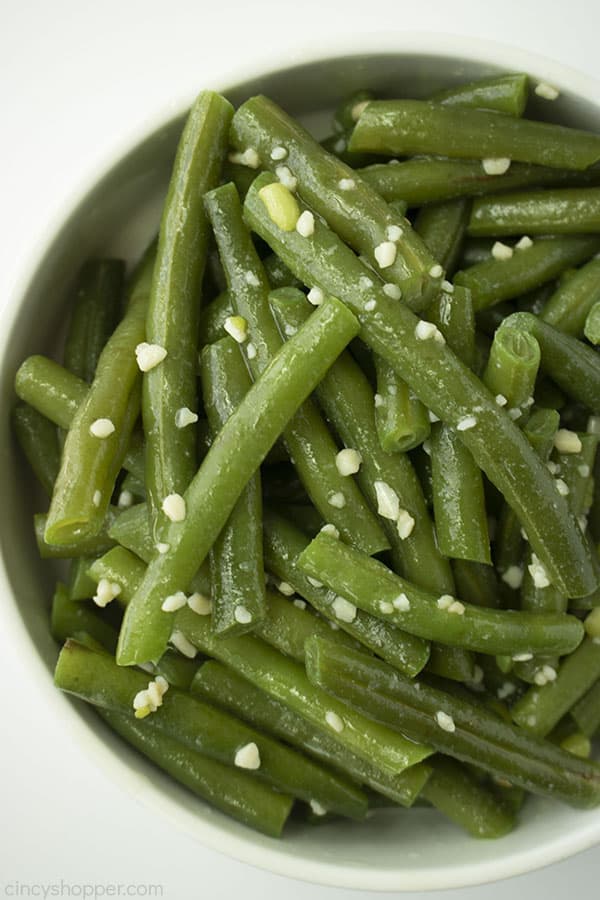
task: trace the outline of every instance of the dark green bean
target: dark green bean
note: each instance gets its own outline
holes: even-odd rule
[[[448,425],[461,427],[461,437],[480,466],[517,512],[537,552],[555,581],[571,596],[586,596],[594,590],[598,579],[578,526],[570,514],[566,503],[558,498],[547,469],[536,457],[526,440],[482,384],[439,339],[435,326],[422,325],[405,305],[392,300],[369,279],[370,286],[363,281],[368,270],[322,221],[315,222],[315,232],[310,238],[291,232],[284,232],[272,221],[260,191],[274,182],[267,172],[256,179],[246,198],[245,214],[252,227],[274,248],[297,275],[342,299],[357,314],[362,327],[362,335],[374,350],[394,365],[424,404]],[[478,413],[472,418],[475,406]]]
[[[256,687],[231,669],[213,660],[209,660],[200,667],[192,685],[192,692],[240,717],[252,725],[290,743],[325,763],[345,773],[401,806],[410,807],[417,798],[430,773],[430,767],[425,763],[417,764],[396,775],[390,775],[345,748],[334,735],[316,728],[300,715],[276,699]]]
[[[265,580],[262,545],[262,496],[260,472],[256,471],[246,485],[210,551],[213,609],[212,623],[216,634],[238,633],[252,628],[266,616]],[[214,438],[238,406],[251,386],[251,381],[238,345],[231,337],[203,348],[200,365],[204,405]]]
[[[389,727],[398,728],[418,739],[427,739],[441,752],[479,767],[530,791],[558,799],[577,807],[591,807],[600,803],[600,766],[596,763],[580,759],[549,742],[527,733],[505,721],[479,704],[471,703],[419,681],[410,681],[383,662],[357,651],[332,645],[314,637],[307,646],[307,671],[312,682]]]
[[[541,654],[568,653],[575,649],[582,639],[583,627],[576,617],[560,614],[542,614],[492,609],[464,604],[447,595],[438,598],[394,574],[382,563],[348,547],[329,535],[320,533],[299,557],[298,564],[308,575],[321,581],[356,606],[408,632],[427,639],[484,653],[517,655],[533,652]]]
[[[600,729],[600,678],[592,686],[573,706],[570,710],[571,715],[581,732],[589,738],[593,738]]]
[[[455,275],[455,283],[471,288],[474,307],[477,311],[520,295],[525,291],[531,290],[555,278],[566,268],[584,262],[600,249],[600,239],[586,235],[569,235],[561,237],[536,238],[532,246],[522,249],[515,249],[511,257],[507,259],[497,259],[492,257],[462,270]]]
[[[374,164],[359,170],[360,175],[388,202],[399,199],[404,200],[411,206],[432,202],[440,202],[458,197],[492,194],[503,191],[536,186],[552,185],[595,184],[600,177],[600,171],[597,167],[584,172],[576,172],[512,162],[507,172],[500,175],[490,175],[486,173],[480,160],[448,159],[436,157],[418,157],[413,159]]]
[[[153,558],[142,583],[127,609],[122,626],[117,653],[118,665],[130,665],[158,658],[164,650],[172,629],[172,617],[160,609],[165,597],[186,588],[204,560],[245,486],[291,418],[359,328],[356,318],[337,300],[328,298],[296,335],[284,345],[218,434],[179,506],[185,510],[184,520],[172,522],[165,536],[169,551]]]
[[[111,653],[114,652],[118,635],[115,629],[84,603],[72,601],[69,596],[69,590],[65,585],[59,582],[56,586],[52,601],[50,627],[52,635],[57,642],[62,643],[69,638],[77,639],[83,635],[87,635]]]
[[[78,274],[72,313],[65,344],[64,357],[65,367],[74,374],[87,382],[92,382],[101,352],[114,329],[118,321],[121,306],[125,267],[121,260],[114,259],[88,260]]]
[[[253,775],[227,765],[198,753],[143,722],[106,710],[99,710],[100,714],[114,731],[169,775],[208,803],[235,819],[273,838],[280,836],[293,804],[293,798],[275,790],[257,780]]]
[[[421,670],[429,658],[429,648],[426,642],[408,635],[358,609],[350,622],[348,616],[344,616],[344,607],[340,610],[342,614],[337,614],[336,595],[313,579],[309,579],[297,565],[297,559],[309,543],[308,539],[287,520],[269,511],[265,516],[265,560],[270,571],[292,587],[322,615],[359,641],[363,645],[408,675],[413,676]]]
[[[356,251],[365,255],[373,266],[385,279],[398,285],[406,303],[416,309],[424,309],[436,293],[442,274],[435,266],[435,261],[408,221],[392,213],[382,198],[349,167],[325,151],[301,126],[265,97],[259,96],[250,99],[237,110],[232,123],[232,142],[238,148],[254,147],[265,166],[273,169],[278,168],[271,155],[274,147],[283,147],[287,153],[283,163],[297,183],[300,196]]]
[[[422,238],[434,257],[443,267],[448,278],[453,274],[459,261],[470,213],[470,202],[462,197],[440,203],[428,205],[421,208],[415,220],[414,226],[416,231]]]
[[[308,400],[300,408],[285,429],[283,436],[286,449],[313,504],[325,519],[339,529],[346,539],[370,553],[386,549],[388,545],[385,535],[355,483],[341,476],[335,463],[338,448],[326,425],[312,401]],[[283,344],[269,305],[269,287],[264,270],[256,253],[248,230],[243,220],[241,203],[233,185],[226,185],[206,195],[205,202],[220,251],[233,302],[247,335],[242,344],[248,367],[256,380],[265,370]]]
[[[415,396],[406,383],[382,357],[375,355],[374,360],[377,378],[377,392],[375,402],[375,423],[379,441],[383,450],[388,453],[405,452],[423,443],[429,436],[431,426],[426,408]]]
[[[255,777],[281,791],[309,802],[313,800],[340,814],[360,819],[365,816],[367,805],[365,796],[351,783],[281,743],[251,728],[238,719],[170,686],[147,726],[154,728],[190,749],[230,766],[246,768],[245,762],[238,762],[239,751],[251,744],[258,753],[257,766],[253,761],[246,767],[253,770]],[[60,688],[104,709],[134,718],[147,718],[152,708],[134,705],[134,699],[149,686],[147,674],[131,668],[119,667],[108,654],[95,652],[69,640],[62,649],[55,671],[55,684]]]
[[[26,403],[19,403],[13,411],[12,422],[20,447],[36,477],[47,494],[51,497],[53,488],[60,466],[60,450],[56,426],[36,409]]]
[[[600,160],[600,135],[558,125],[500,115],[493,111],[443,106],[439,104],[412,100],[372,101],[361,115],[351,135],[349,150],[362,151],[404,156],[427,153],[464,158],[502,158],[566,169],[582,170]]]
[[[88,570],[95,560],[95,557],[79,557],[72,560],[69,571],[68,587],[69,595],[69,599],[73,601],[78,601],[92,598],[95,592],[96,582],[88,575]]]
[[[547,189],[541,191],[507,193],[500,196],[474,199],[468,226],[469,234],[476,236],[526,234],[542,235],[547,234],[594,233],[600,231],[600,188],[594,187]]]

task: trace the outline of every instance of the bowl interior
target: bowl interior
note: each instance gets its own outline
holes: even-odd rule
[[[537,799],[527,803],[521,824],[513,834],[494,842],[476,842],[427,809],[379,811],[363,825],[338,822],[314,828],[290,828],[281,843],[262,837],[212,810],[172,782],[111,734],[93,712],[57,693],[52,686],[51,674],[57,651],[48,631],[48,607],[54,579],[53,567],[38,560],[31,529],[31,515],[45,504],[17,453],[10,432],[13,376],[21,360],[33,352],[51,352],[67,315],[69,290],[80,263],[93,254],[116,254],[133,262],[156,230],[183,115],[161,125],[105,173],[69,214],[41,256],[25,291],[14,298],[1,361],[0,494],[9,513],[1,518],[0,541],[8,585],[2,593],[4,616],[39,675],[42,663],[40,686],[63,719],[71,737],[93,752],[120,783],[211,847],[276,872],[329,884],[367,889],[409,890],[442,888],[483,882],[528,870],[563,857],[600,840],[600,811],[583,813]],[[533,77],[553,77],[564,92],[554,105],[538,101],[534,112],[582,127],[599,128],[600,112],[590,87],[586,98],[576,77],[562,71],[560,79],[545,61],[518,58],[505,50],[471,47],[468,57],[452,48],[436,52],[376,53],[319,60],[261,76],[235,86],[226,92],[234,104],[259,91],[268,94],[324,137],[332,108],[352,91],[368,86],[378,95],[424,97],[437,88],[505,70],[527,68]]]

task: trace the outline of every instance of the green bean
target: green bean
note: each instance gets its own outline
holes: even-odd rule
[[[99,710],[100,714],[112,729],[131,745],[174,779],[211,805],[244,824],[273,838],[280,836],[293,804],[293,798],[275,790],[257,780],[254,775],[232,767],[196,752],[156,729],[129,717],[106,710]]]
[[[535,685],[512,707],[511,713],[516,724],[531,733],[542,737],[546,736],[579,699],[589,690],[600,677],[600,645],[588,636],[578,648],[563,660],[554,679],[541,686]]]
[[[401,288],[404,301],[416,309],[423,309],[435,295],[442,273],[436,274],[435,261],[408,221],[393,214],[382,198],[348,166],[322,149],[302,127],[266,98],[259,96],[246,101],[236,112],[232,126],[232,143],[239,148],[253,147],[266,167],[277,168],[270,155],[274,147],[283,147],[287,152],[284,162],[296,180],[300,196],[356,251],[365,255],[377,271]]]
[[[115,541],[108,536],[108,530],[118,514],[117,510],[109,507],[104,524],[99,532],[84,539],[79,538],[72,544],[64,543],[54,544],[46,540],[47,514],[34,514],[34,532],[38,553],[42,559],[70,559],[80,557],[98,556],[114,546]]]
[[[105,344],[116,326],[119,317],[125,269],[124,263],[119,259],[89,260],[78,273],[73,309],[65,343],[64,358],[65,367],[74,374],[87,382],[93,380],[98,361]]]
[[[356,169],[373,163],[375,159],[372,154],[352,153],[347,150],[349,135],[337,132],[332,134],[320,141],[321,147],[326,151],[336,157],[352,169]]]
[[[208,306],[201,310],[200,321],[199,343],[201,347],[208,343],[213,343],[223,337],[223,331],[226,318],[234,314],[234,310],[229,293],[226,289],[220,293]],[[273,289],[289,286],[300,287],[301,284],[275,254],[270,254],[261,261],[270,285]],[[255,177],[253,170],[247,170],[252,173],[251,178]]]
[[[594,412],[600,411],[600,359],[594,350],[577,339],[559,331],[539,318],[529,313],[515,313],[503,322],[502,328],[517,328],[532,335],[538,341],[541,351],[541,369],[556,382],[561,389]]]
[[[236,759],[241,748],[253,743],[259,752],[258,766],[251,766],[256,777],[286,794],[298,797],[309,802],[313,800],[340,814],[361,819],[366,813],[366,798],[354,785],[277,741],[251,728],[236,718],[170,686],[149,725],[188,748],[230,766],[245,767]],[[95,652],[69,640],[61,651],[55,673],[55,684],[60,688],[104,709],[134,718],[134,708],[139,714],[146,711],[133,706],[135,696],[148,687],[148,675],[131,668],[118,667],[108,654]]]
[[[539,315],[554,292],[555,283],[549,282],[531,291],[529,291],[516,298],[514,308],[510,308],[510,312],[515,311],[526,311]],[[559,277],[557,283],[561,284],[565,273]],[[507,314],[509,314],[508,309],[509,308],[507,304]]]
[[[453,559],[453,571],[456,583],[458,597],[470,604],[484,606],[491,608],[497,608],[503,606],[504,591],[493,566],[460,559]]]
[[[480,782],[465,768],[448,757],[437,755],[433,762],[433,772],[421,792],[421,796],[432,804],[436,809],[476,838],[498,838],[511,831],[515,824],[515,817],[499,802],[490,789]]]
[[[415,765],[396,775],[390,775],[345,748],[335,736],[315,727],[300,715],[273,697],[259,689],[231,669],[212,659],[199,668],[191,688],[192,692],[242,718],[251,725],[286,741],[326,764],[338,769],[402,806],[409,807],[413,804],[430,774],[429,765],[422,763]]]
[[[12,423],[21,449],[37,479],[47,494],[51,496],[53,488],[60,466],[60,449],[56,427],[52,422],[27,403],[19,403],[13,411]]]
[[[68,588],[70,600],[75,601],[90,599],[94,595],[96,584],[89,576],[88,571],[94,561],[95,557],[79,557],[72,560],[69,571]]]
[[[141,584],[126,612],[120,636],[117,657],[119,665],[131,665],[160,657],[171,634],[172,616],[160,610],[165,597],[185,588],[202,563],[229,516],[243,489],[291,418],[359,328],[357,320],[339,301],[329,298],[294,337],[283,346],[218,434],[183,499],[185,519],[171,524],[165,536],[169,551],[153,559]]]
[[[319,616],[309,607],[298,605],[283,597],[279,592],[269,590],[267,594],[268,606],[268,614],[262,622],[257,625],[256,635],[268,644],[287,656],[299,662],[304,662],[306,640],[313,635],[332,637],[335,641],[352,647],[355,643],[344,631],[338,630],[333,634],[329,623]]]
[[[408,451],[421,444],[429,437],[431,427],[426,408],[414,395],[406,383],[384,359],[377,355],[374,359],[377,378],[377,390],[375,410],[375,422],[377,433],[382,449],[388,453]]]
[[[499,115],[492,111],[444,106],[423,101],[408,100],[372,101],[360,117],[352,133],[349,145],[349,150],[408,156],[426,153],[465,158],[502,158],[558,168],[581,170],[600,160],[600,135],[553,124]]]
[[[421,208],[414,222],[415,230],[422,238],[434,257],[443,267],[448,278],[452,275],[456,268],[461,252],[470,213],[470,202],[462,197],[440,203],[428,205]]]
[[[568,653],[577,647],[582,638],[583,626],[575,617],[558,614],[538,614],[509,610],[498,610],[464,604],[447,595],[438,598],[394,574],[382,563],[348,547],[329,535],[321,533],[311,543],[298,559],[298,565],[310,576],[318,579],[356,606],[404,630],[423,638],[484,653],[517,655],[533,652],[541,654]]]
[[[88,387],[82,380],[73,375],[57,363],[43,356],[35,355],[27,358],[21,365],[15,376],[15,390],[20,399],[27,403],[63,430],[68,430],[78,409],[87,397]],[[143,481],[144,475],[143,446],[134,433],[123,462],[123,466]]]
[[[475,324],[473,305],[471,295],[468,289],[457,285],[443,290],[427,311],[427,317],[436,324],[441,331],[450,347],[462,361],[466,365],[473,369],[476,363]]]
[[[573,706],[570,710],[571,715],[581,732],[589,738],[593,738],[600,728],[600,677],[589,689]]]
[[[505,75],[487,77],[470,83],[457,85],[438,91],[431,96],[430,100],[447,106],[456,106],[482,109],[489,109],[518,117],[522,115],[525,109],[528,93],[528,75],[521,73],[510,73]]]
[[[490,547],[485,499],[481,472],[468,448],[463,444],[456,432],[439,422],[432,427],[431,440],[432,483],[435,525],[439,548],[445,556],[487,564],[491,563]]]
[[[196,449],[194,428],[176,427],[176,411],[185,407],[195,412],[197,407],[196,374],[200,292],[206,259],[209,230],[203,206],[203,194],[218,183],[233,109],[229,102],[215,92],[205,91],[198,96],[189,114],[179,144],[161,222],[155,270],[149,302],[146,330],[148,342],[162,347],[167,354],[161,363],[145,373],[143,388],[143,419],[147,443],[146,466],[146,484],[150,511],[159,535],[166,530],[169,519],[162,508],[163,500],[173,494],[183,494],[196,471]]]
[[[245,214],[250,224],[282,257],[296,275],[339,298],[356,312],[362,327],[361,334],[373,349],[395,366],[421,401],[448,425],[463,427],[476,406],[475,427],[460,432],[478,464],[517,512],[539,557],[547,567],[552,579],[571,596],[585,596],[595,589],[597,578],[593,571],[590,555],[577,524],[570,515],[564,499],[558,498],[547,469],[537,458],[524,437],[479,381],[440,340],[426,339],[418,320],[405,305],[392,300],[376,285],[360,284],[360,278],[369,271],[322,221],[315,222],[315,233],[307,238],[295,232],[283,232],[271,219],[258,192],[274,181],[266,172],[256,179],[246,198]],[[431,337],[437,333],[425,326],[427,335]],[[375,301],[375,313],[369,301]]]
[[[216,634],[224,634],[245,631],[255,626],[266,615],[265,578],[262,547],[262,500],[260,471],[256,471],[247,483],[210,551],[213,610],[212,624]],[[252,384],[238,346],[231,337],[204,348],[201,355],[201,375],[204,405],[214,438],[237,407]]]
[[[345,705],[332,700],[327,694],[311,685],[301,664],[277,651],[252,634],[217,639],[211,634],[210,625],[206,618],[184,608],[178,612],[176,619],[177,627],[194,646],[228,666],[259,688],[310,722],[315,729],[333,736],[348,750],[388,773],[397,774],[420,762],[430,755],[429,747],[408,740],[386,728],[375,725],[362,715],[357,715]]]
[[[425,671],[451,681],[462,682],[472,682],[475,677],[475,658],[471,653],[459,647],[453,647],[433,642],[431,646],[430,658],[426,666]]]
[[[394,160],[390,163],[379,163],[359,169],[360,176],[368,183],[388,202],[398,199],[404,200],[411,206],[443,201],[465,196],[485,195],[513,189],[542,186],[597,183],[600,174],[597,168],[584,172],[578,172],[512,162],[506,173],[499,175],[489,175],[485,171],[480,160],[448,159],[436,157],[418,158],[399,161]]]
[[[405,634],[362,611],[357,611],[351,622],[346,616],[336,614],[335,594],[307,577],[297,565],[297,559],[309,543],[308,539],[289,521],[268,511],[264,518],[265,538],[265,558],[268,569],[285,583],[290,585],[322,615],[359,641],[363,645],[408,675],[413,676],[423,668],[429,658],[429,648],[426,642]]]
[[[147,300],[154,262],[154,254],[152,249],[146,253],[131,284],[126,313],[104,348],[98,363],[94,380],[73,418],[64,445],[60,469],[54,489],[48,515],[46,538],[51,543],[72,543],[92,536],[100,530],[130,439],[140,408],[141,379],[134,351],[144,337]]]
[[[525,233],[537,235],[550,234],[592,233],[600,231],[600,188],[594,187],[547,189],[543,191],[508,193],[496,197],[478,198],[474,200],[468,227],[469,233],[476,236],[495,236]]]
[[[317,397],[327,417],[331,421],[347,448],[357,450],[361,460],[356,476],[363,493],[369,500],[373,509],[378,509],[379,503],[376,482],[387,484],[398,498],[400,508],[406,510],[415,522],[413,529],[402,538],[396,521],[382,516],[381,521],[391,545],[394,565],[414,581],[434,590],[446,591],[454,589],[450,566],[438,550],[420,485],[408,458],[403,454],[387,454],[382,449],[376,434],[374,394],[366,378],[348,352],[344,353],[335,362],[317,388]],[[272,307],[283,329],[287,326],[298,327],[309,315],[307,302],[298,295],[288,293],[284,296],[272,297]]]
[[[584,326],[584,335],[590,343],[596,346],[600,345],[600,301],[597,301],[590,309],[587,315]]]
[[[586,235],[569,235],[536,239],[530,247],[515,250],[509,259],[490,258],[462,270],[455,275],[455,282],[471,289],[475,310],[477,311],[517,296],[557,277],[565,268],[588,260],[600,247],[600,239]]]
[[[498,521],[494,557],[496,567],[503,576],[512,568],[516,578],[513,585],[520,586],[522,575],[522,562],[524,543],[520,522],[512,509],[505,503]],[[560,416],[556,410],[539,408],[533,411],[529,419],[524,423],[523,432],[535,452],[544,462],[548,460],[554,445],[554,439],[560,423]],[[511,586],[511,576],[507,579],[502,580]]]
[[[332,645],[314,637],[307,646],[307,671],[312,682],[347,702],[355,709],[367,711],[371,718],[392,728],[400,728],[417,740],[426,738],[437,750],[458,759],[478,766],[527,790],[559,799],[577,807],[590,807],[600,803],[600,766],[596,763],[579,759],[549,742],[527,733],[503,720],[480,704],[470,703],[420,681],[410,681],[383,662],[351,649]]]
[[[341,476],[335,463],[338,447],[311,399],[307,400],[296,413],[283,433],[285,447],[312,502],[324,518],[340,530],[346,539],[370,553],[386,549],[388,545],[385,535],[354,482]],[[263,269],[242,216],[241,203],[233,185],[226,185],[206,195],[205,202],[219,248],[236,312],[244,319],[247,336],[244,354],[253,377],[258,378],[281,347],[283,342],[269,307],[269,286]]]
[[[127,472],[124,477],[121,483],[121,493],[128,492],[132,496],[134,504],[145,502],[146,496],[144,481],[138,478],[131,472]]]
[[[117,639],[117,632],[111,625],[94,612],[84,603],[74,601],[70,598],[68,588],[63,584],[59,582],[56,586],[52,601],[51,612],[51,623],[50,627],[53,638],[61,644],[69,638],[77,638],[82,635],[87,635],[110,652],[114,652]]]
[[[493,395],[501,399],[510,411],[514,410],[515,416],[520,417],[523,412],[523,407],[531,404],[541,358],[540,348],[536,339],[530,334],[519,329],[502,326],[497,330],[493,340],[486,368],[482,377],[484,382]]]

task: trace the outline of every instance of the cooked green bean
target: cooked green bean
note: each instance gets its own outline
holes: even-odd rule
[[[477,311],[517,296],[555,278],[566,268],[584,262],[600,249],[600,239],[586,235],[569,235],[560,237],[537,238],[532,245],[522,249],[514,248],[510,258],[490,258],[462,270],[455,275],[455,282],[471,289],[475,310]]]
[[[68,585],[69,599],[73,601],[78,601],[92,598],[95,592],[96,582],[88,575],[88,570],[95,560],[95,557],[79,557],[72,560],[69,572]]]
[[[379,509],[378,483],[380,493],[387,485],[398,499],[398,512],[396,516],[380,518],[391,545],[394,565],[416,582],[433,590],[452,591],[453,583],[450,567],[437,548],[432,526],[419,482],[406,454],[385,454],[377,437],[375,422],[375,398],[367,379],[349,353],[344,353],[337,359],[316,389],[317,397],[327,417],[331,421],[344,443],[346,450],[353,450],[361,456],[356,476],[363,493],[369,500],[373,509]],[[272,307],[284,331],[286,326],[299,327],[309,316],[309,304],[299,295],[288,292],[284,295],[271,296]],[[406,511],[415,523],[411,530],[409,518],[403,516],[402,536],[398,526],[401,510]],[[354,463],[353,468],[357,467],[358,457],[349,454]]]
[[[571,715],[581,732],[589,738],[593,738],[600,729],[600,677],[573,706],[570,710]]]
[[[37,479],[47,494],[51,496],[53,488],[60,466],[60,450],[56,426],[36,409],[26,403],[19,403],[13,411],[12,422],[20,447]]]
[[[43,356],[35,355],[29,357],[22,363],[15,376],[15,390],[20,399],[27,403],[63,430],[68,430],[79,407],[87,397],[89,388],[83,381],[69,372],[57,363]],[[143,448],[138,436],[134,433],[123,462],[123,466],[143,481],[144,475]]]
[[[427,153],[451,157],[507,159],[559,168],[582,170],[600,160],[600,135],[558,125],[500,115],[493,111],[444,106],[440,104],[411,100],[372,101],[361,115],[351,135],[349,146],[350,151],[362,151],[404,156]]]
[[[262,545],[262,498],[260,473],[258,470],[248,481],[210,552],[213,610],[212,622],[216,635],[245,631],[255,626],[266,615],[265,578]],[[214,438],[235,410],[251,386],[251,381],[237,343],[229,337],[203,349],[200,364],[204,405]]]
[[[594,684],[600,677],[600,646],[592,637],[586,637],[577,649],[563,660],[554,678],[541,686],[533,685],[523,697],[511,709],[513,721],[525,730],[541,737],[545,737],[571,708]]]
[[[493,566],[460,559],[453,559],[453,571],[456,583],[456,592],[458,597],[470,604],[495,608],[503,606],[504,591]]]
[[[348,547],[329,535],[320,533],[299,557],[298,564],[308,575],[321,581],[352,604],[404,630],[423,638],[488,654],[507,654],[511,656],[534,652],[539,654],[568,653],[575,649],[582,640],[583,626],[575,617],[562,614],[539,614],[508,610],[498,610],[464,604],[449,595],[438,597],[419,588],[395,574],[382,563]]]
[[[366,798],[356,787],[346,780],[277,741],[251,728],[236,718],[170,686],[148,725],[190,749],[230,766],[252,769],[256,777],[284,793],[301,798],[307,802],[316,801],[335,812],[354,818],[363,818],[366,811]],[[69,640],[60,654],[55,673],[55,682],[58,687],[104,709],[134,718],[134,712],[150,714],[150,709],[134,705],[134,698],[148,687],[148,675],[134,669],[118,667],[108,654],[98,653]],[[253,743],[256,759],[247,763],[239,758],[239,752]]]
[[[312,400],[307,400],[296,413],[283,433],[285,447],[313,504],[325,519],[339,529],[346,539],[370,553],[386,549],[388,545],[385,535],[354,482],[342,477],[335,464],[337,445]],[[229,183],[206,195],[205,202],[221,254],[233,303],[244,324],[246,339],[242,342],[248,366],[255,379],[264,371],[283,343],[269,306],[269,288],[265,273],[255,250],[248,230],[243,220],[241,205],[235,188]]]
[[[371,264],[386,280],[399,286],[405,302],[416,309],[423,309],[435,295],[442,275],[437,269],[435,261],[407,219],[395,215],[380,196],[349,167],[323,149],[301,126],[265,97],[260,96],[249,99],[237,110],[232,123],[232,141],[237,148],[253,147],[264,165],[273,169],[279,168],[271,157],[274,147],[283,147],[286,152],[284,163],[290,177],[295,179],[300,196],[349,244],[359,253],[365,254]]]
[[[176,615],[177,626],[189,641],[201,651],[226,664],[253,684],[308,720],[314,728],[332,735],[348,750],[388,773],[397,774],[427,758],[431,752],[428,746],[407,740],[389,729],[375,725],[362,715],[355,714],[348,706],[337,702],[310,683],[302,665],[274,649],[252,634],[217,639],[211,634],[210,625],[206,618],[184,608]]]
[[[284,518],[268,511],[264,518],[265,538],[265,559],[268,569],[285,583],[289,585],[316,610],[328,620],[334,623],[369,649],[409,676],[413,676],[421,670],[429,658],[429,648],[426,642],[408,635],[366,613],[357,610],[351,622],[345,612],[344,604],[336,606],[336,594],[306,576],[297,564],[297,559],[310,542],[296,527]]]
[[[427,672],[452,681],[461,682],[472,682],[475,677],[476,667],[474,655],[460,647],[453,647],[443,644],[433,642],[431,646],[430,658],[425,668]]]
[[[332,645],[314,637],[307,645],[307,671],[312,682],[347,702],[355,709],[366,711],[371,718],[392,728],[400,728],[417,740],[427,739],[439,751],[463,761],[471,763],[530,791],[558,799],[577,807],[591,807],[600,803],[600,767],[597,763],[577,758],[549,742],[527,733],[505,721],[479,704],[472,703],[435,688],[422,681],[410,681],[385,663],[355,650]]]
[[[515,824],[515,815],[502,805],[492,791],[464,767],[448,757],[437,755],[432,762],[433,771],[421,793],[422,798],[428,801],[439,811],[476,838],[498,838],[511,831]]]
[[[596,346],[600,345],[600,301],[597,301],[590,309],[587,315],[584,326],[584,335],[590,343]]]
[[[495,333],[486,367],[482,377],[489,390],[518,418],[523,414],[523,408],[532,403],[541,356],[539,344],[532,335],[519,329],[502,326]]]
[[[473,82],[458,85],[438,91],[431,96],[430,100],[448,106],[455,106],[485,109],[491,109],[513,116],[521,116],[525,109],[528,93],[528,75],[521,73],[510,73],[503,75],[479,79]]]
[[[440,202],[459,197],[493,194],[503,191],[536,186],[598,183],[600,172],[596,167],[584,173],[512,162],[505,174],[487,174],[480,160],[448,159],[436,157],[416,158],[398,161],[394,160],[390,163],[379,163],[359,169],[359,173],[388,203],[401,198],[411,206],[434,202]]]
[[[146,371],[143,380],[143,419],[147,443],[146,464],[146,486],[150,511],[158,536],[168,528],[168,517],[162,507],[166,497],[186,491],[197,467],[195,429],[176,425],[179,409],[197,410],[196,369],[197,363],[200,293],[210,232],[203,207],[203,193],[218,183],[227,145],[227,137],[233,109],[227,100],[215,92],[205,91],[198,96],[188,116],[179,144],[161,222],[155,269],[149,301],[146,328],[148,343],[161,347],[165,355],[161,363]]]
[[[377,392],[375,404],[375,423],[379,441],[383,450],[388,453],[408,451],[421,444],[429,437],[431,426],[426,408],[414,395],[406,383],[389,364],[386,360],[376,354],[374,360],[377,378]]]
[[[535,235],[546,234],[592,233],[600,231],[600,188],[596,187],[548,189],[542,191],[507,193],[497,197],[478,198],[474,200],[468,227],[469,234],[477,236],[500,236],[526,233]]]
[[[78,275],[73,309],[65,343],[64,358],[65,367],[74,374],[89,383],[93,380],[97,364],[102,351],[118,321],[121,305],[125,266],[120,259],[105,259],[103,260],[92,260],[84,264]]]
[[[61,644],[69,638],[77,638],[81,635],[87,635],[110,652],[114,652],[118,635],[114,627],[104,620],[84,603],[74,601],[70,598],[68,588],[63,584],[58,582],[52,599],[51,614],[51,633],[55,640]]]
[[[595,589],[596,581],[589,552],[563,498],[557,497],[549,472],[537,458],[524,437],[479,381],[438,338],[435,326],[421,323],[405,305],[393,300],[369,278],[370,286],[359,280],[369,271],[323,222],[315,220],[313,236],[304,237],[297,232],[284,232],[272,221],[260,194],[262,189],[273,183],[273,177],[265,173],[256,179],[246,198],[245,214],[250,224],[282,257],[296,275],[341,299],[356,312],[362,327],[361,335],[374,350],[395,366],[422,402],[447,424],[460,427],[462,439],[471,451],[476,461],[517,512],[539,557],[547,567],[552,579],[571,596],[585,596]]]
[[[441,422],[432,426],[430,445],[432,491],[436,534],[440,549],[445,556],[490,564],[490,545],[482,474],[470,451],[461,441],[456,431]],[[470,292],[462,287],[442,292],[427,313],[439,328],[451,348],[466,365],[471,365],[475,358],[475,324]]]
[[[164,537],[169,551],[155,556],[124,617],[117,654],[118,665],[130,665],[158,658],[164,650],[172,629],[172,616],[161,609],[164,599],[178,590],[185,589],[205,558],[229,516],[243,489],[291,418],[359,328],[356,318],[337,300],[328,298],[296,335],[284,344],[214,440],[202,464],[178,506],[184,513],[183,521],[173,521]],[[220,478],[223,471],[227,471],[227,478]]]
[[[38,553],[42,559],[71,559],[79,557],[96,556],[105,552],[113,546],[115,542],[108,534],[108,530],[120,512],[113,507],[109,507],[105,520],[99,532],[84,539],[79,538],[72,544],[66,543],[54,544],[46,541],[47,514],[34,514],[34,532]]]
[[[533,314],[523,312],[514,314],[507,318],[501,327],[521,329],[536,338],[541,350],[541,369],[557,383],[560,388],[594,412],[600,412],[600,358],[594,350],[570,335],[562,333]]]
[[[421,208],[415,220],[414,226],[415,230],[422,238],[434,257],[443,267],[448,278],[455,272],[460,255],[470,213],[470,202],[462,197],[442,203],[428,205]]]
[[[278,838],[292,809],[293,798],[277,791],[256,779],[254,775],[221,763],[189,748],[158,730],[130,717],[106,710],[99,710],[100,714],[115,732],[169,775],[211,805],[241,822],[273,838]]]
[[[253,726],[284,740],[334,768],[338,769],[402,806],[410,807],[418,797],[431,771],[427,763],[417,764],[396,775],[391,775],[348,750],[336,739],[335,734],[316,728],[299,714],[278,700],[259,689],[231,669],[214,660],[209,660],[199,668],[191,688],[192,692],[240,717]]]
[[[78,407],[69,428],[62,454],[61,466],[53,492],[46,529],[46,540],[51,543],[73,543],[98,533],[102,525],[140,408],[141,378],[134,351],[144,338],[147,301],[154,263],[154,253],[151,247],[141,262],[130,286],[126,313],[102,351],[93,381],[84,399]]]
[[[435,527],[439,547],[443,555],[490,565],[491,557],[486,508],[483,483],[481,472],[470,451],[461,441],[456,431],[437,422],[432,428],[430,443],[431,449],[432,481]]]

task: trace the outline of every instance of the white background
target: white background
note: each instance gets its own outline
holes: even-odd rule
[[[48,223],[102,161],[158,109],[165,109],[206,84],[226,83],[244,60],[268,69],[270,52],[301,48],[315,40],[353,34],[393,29],[461,33],[505,42],[549,56],[600,79],[600,7],[592,0],[572,0],[559,6],[548,0],[421,0],[317,0],[236,2],[232,0],[154,2],[150,0],[20,0],[0,0],[0,110],[1,114],[0,219],[0,310]],[[0,897],[14,891],[14,883],[142,882],[163,884],[164,897],[180,900],[198,896],[213,900],[238,896],[248,900],[284,894],[288,900],[336,900],[377,895],[316,887],[266,874],[205,849],[117,789],[61,732],[60,724],[39,708],[39,696],[25,660],[16,658],[9,635],[0,630],[2,685],[0,757]],[[573,888],[581,896],[597,896],[600,871],[600,847],[547,870],[500,884],[443,894],[447,899],[507,900],[515,892],[536,900],[567,897]]]

